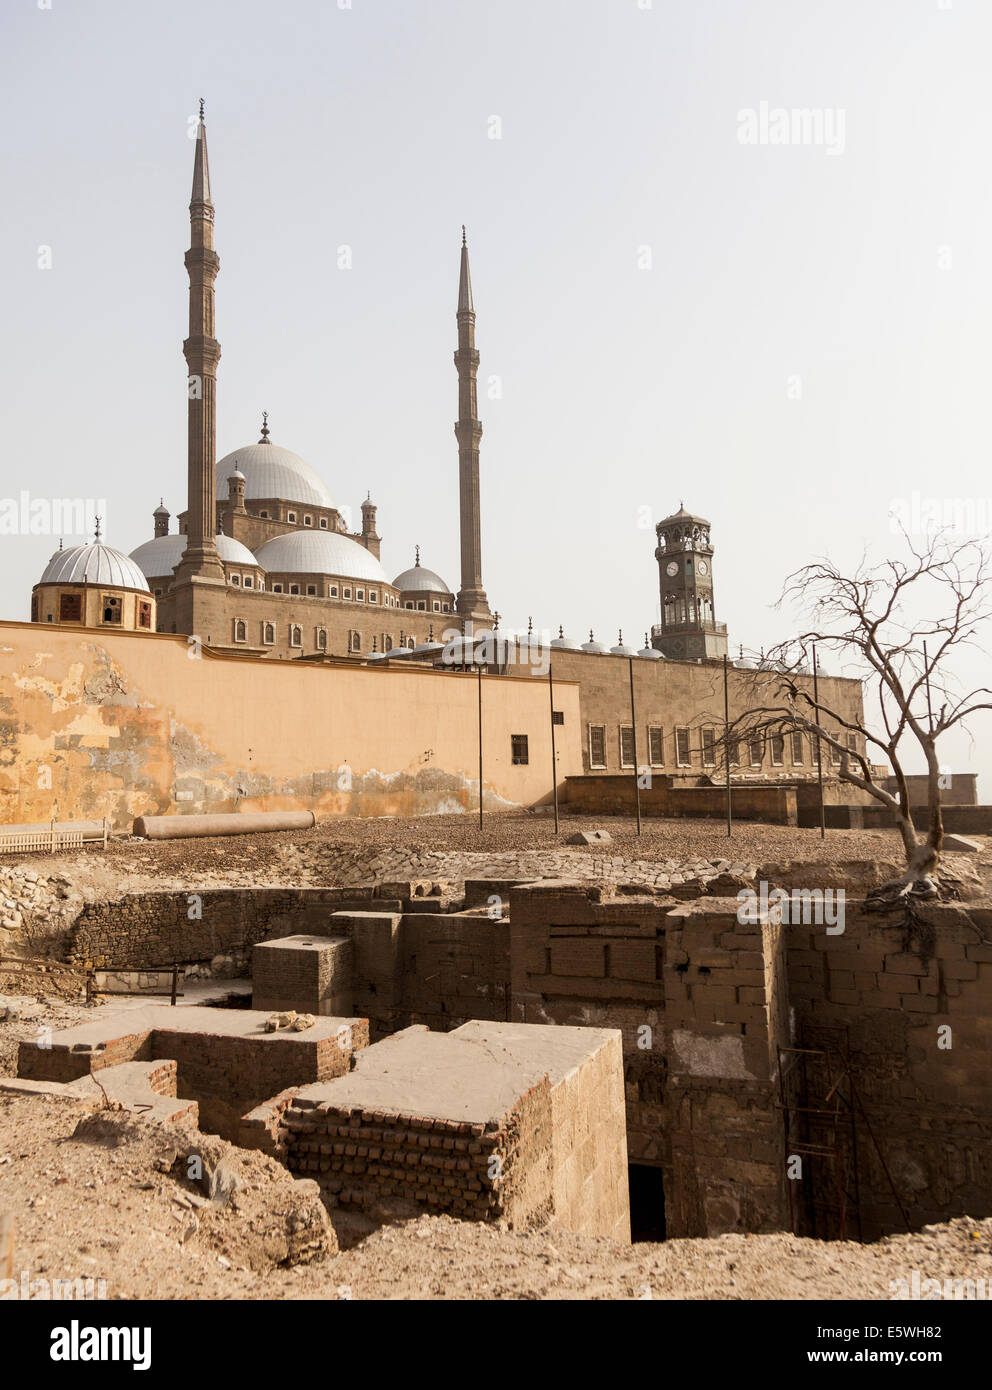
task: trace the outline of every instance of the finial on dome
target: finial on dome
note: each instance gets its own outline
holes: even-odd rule
[[[494,622],[494,632],[498,630],[501,617],[498,611],[493,614]]]
[[[102,518],[99,516],[95,516],[94,541],[99,542],[101,538],[101,526]]]
[[[420,567],[420,548],[418,543],[415,547],[415,567]]]
[[[467,241],[466,228],[465,224],[462,224],[462,245],[467,247]]]
[[[268,417],[268,412],[264,410],[262,416],[263,420],[260,443],[269,443],[269,428],[267,423]]]
[[[433,625],[432,622],[429,626],[429,635],[428,640],[430,643],[434,643]]]
[[[644,635],[645,647],[646,649],[650,647],[649,635],[646,631]]]
[[[623,644],[622,630],[618,630],[618,645],[622,646]]]
[[[533,629],[532,618],[530,615],[528,618],[528,636],[531,636]]]
[[[590,629],[589,634],[589,641],[592,642],[594,641],[594,636],[593,631],[594,630]]]
[[[60,537],[59,544],[59,551],[63,551],[63,539],[64,538]]]
[[[199,114],[200,124],[204,123],[204,109],[205,105],[204,100],[202,97],[199,100]]]
[[[563,629],[563,625],[559,625],[559,639],[563,639],[564,637]]]

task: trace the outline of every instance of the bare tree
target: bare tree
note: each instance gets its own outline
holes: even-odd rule
[[[992,572],[987,548],[975,540],[954,540],[946,533],[931,534],[919,549],[903,531],[908,556],[872,566],[863,558],[854,575],[844,575],[833,561],[821,558],[789,576],[777,605],[795,604],[805,612],[807,625],[795,637],[767,653],[756,677],[751,706],[730,724],[723,740],[728,751],[739,738],[767,740],[800,730],[831,753],[839,777],[886,806],[901,834],[906,860],[905,875],[882,887],[898,895],[935,896],[939,890],[934,880],[943,841],[939,739],[971,716],[992,710],[992,690],[983,686],[963,694],[953,672],[956,656],[970,646],[988,656],[989,630],[981,631],[992,615]],[[817,700],[808,670],[812,646],[836,654],[863,679],[865,718],[836,709],[821,691]],[[914,827],[904,763],[912,751],[921,753],[927,770],[928,818],[924,835]],[[886,790],[870,757],[874,750],[891,764],[897,793]]]

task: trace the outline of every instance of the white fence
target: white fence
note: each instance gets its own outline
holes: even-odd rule
[[[27,825],[0,826],[0,853],[53,852],[65,849],[79,848],[85,843],[102,843],[106,848],[111,832],[111,824],[108,819],[102,821],[82,822],[55,822]]]

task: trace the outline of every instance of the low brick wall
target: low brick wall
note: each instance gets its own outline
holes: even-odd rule
[[[545,1130],[545,1143],[550,1144],[550,1095],[546,1080],[527,1094],[500,1122],[488,1125],[358,1108],[341,1109],[296,1097],[285,1112],[290,1171],[318,1179],[329,1204],[368,1210],[404,1203],[469,1220],[506,1221],[524,1227],[546,1220],[551,1210],[550,1163],[539,1163],[540,1131]]]
[[[640,789],[640,809],[643,816],[670,818],[688,817],[721,819],[726,817],[726,789],[721,786],[668,786],[664,777],[655,777],[652,787]],[[633,815],[635,811],[635,788],[632,772],[623,776],[618,774],[570,776],[565,781],[564,799],[570,812],[586,815]],[[739,820],[752,820],[791,825],[797,824],[796,789],[790,786],[739,785],[731,788],[732,815]]]
[[[131,893],[114,900],[87,905],[76,920],[64,950],[68,958],[132,969],[207,962],[217,955],[230,955],[247,971],[251,949],[259,941],[305,932],[326,934],[330,915],[338,910],[375,906],[379,911],[399,910],[400,902],[374,897],[373,887],[361,888],[204,889],[197,893],[177,892]]]

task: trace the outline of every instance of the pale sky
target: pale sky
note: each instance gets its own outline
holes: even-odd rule
[[[988,0],[352,0],[351,6],[266,0],[8,1],[3,10],[3,376],[7,384],[0,496],[106,498],[106,540],[127,552],[152,535],[151,508],[184,509],[188,207],[193,147],[186,130],[201,95],[205,98],[218,249],[218,457],[257,438],[262,408],[269,410],[273,439],[307,458],[352,515],[371,488],[389,576],[412,564],[413,548],[458,589],[455,311],[461,223],[468,225],[481,360],[483,576],[505,628],[527,625],[640,644],[659,606],[653,523],[684,503],[712,520],[716,617],[728,623],[732,652],[787,637],[790,621],[770,609],[787,574],[818,554],[846,563],[892,552],[891,505],[947,498],[985,535],[992,505],[989,459],[992,297]],[[31,591],[59,536],[0,536],[2,617],[27,618]],[[740,143],[763,105],[812,112],[808,143]],[[942,750],[953,771],[980,771],[982,800],[992,799],[989,719]],[[991,684],[988,657],[961,666],[962,681]]]

